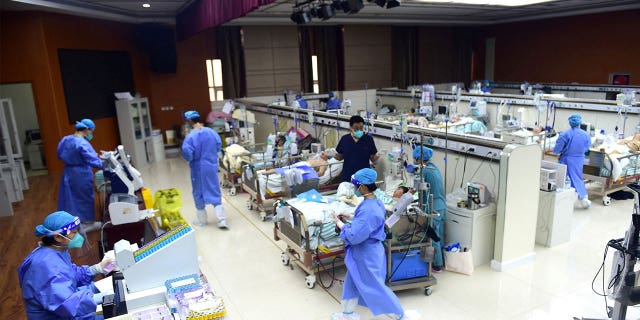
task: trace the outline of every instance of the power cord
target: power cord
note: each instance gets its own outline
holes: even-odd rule
[[[622,273],[626,265],[626,254],[623,250],[618,253],[622,255],[623,262],[622,267],[617,269],[615,275],[611,279],[608,284],[605,290],[605,280],[606,273],[605,268],[606,258],[608,254],[608,249],[611,244],[618,244],[624,239],[611,239],[605,246],[603,258],[602,262],[594,277],[592,281],[591,288],[594,293],[604,298],[605,306],[605,314],[609,315],[609,308],[607,298],[609,295],[606,291],[607,289],[611,289],[617,283],[621,280]],[[602,272],[602,293],[596,291],[594,285],[600,272]]]

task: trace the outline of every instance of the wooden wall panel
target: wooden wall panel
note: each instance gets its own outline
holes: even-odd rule
[[[482,28],[479,33],[480,39],[475,41],[474,52],[482,53],[484,38],[495,36],[495,81],[557,82],[566,83],[574,82],[596,84],[603,84],[608,82],[610,72],[631,72],[631,85],[640,85],[640,64],[637,59],[640,55],[640,43],[637,39],[637,32],[640,28],[640,10],[624,11],[505,24]],[[476,66],[485,64],[483,54],[478,54],[474,60]],[[481,79],[485,73],[477,72],[476,76]]]
[[[288,89],[295,91],[300,91],[300,74],[299,51],[297,39],[297,30],[296,26],[286,27],[263,27],[250,26],[243,27],[244,39],[245,62],[247,81],[247,96],[272,95],[279,95]]]
[[[376,88],[389,87],[391,84],[391,28],[388,26],[362,26],[350,25],[344,27],[344,45],[345,67],[345,90],[360,90],[365,88],[365,84],[368,88]]]

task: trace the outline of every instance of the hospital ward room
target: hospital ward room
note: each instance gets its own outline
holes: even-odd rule
[[[541,0],[441,1],[415,0],[253,0],[52,1],[0,0],[0,285],[0,320],[106,319],[127,320],[640,320],[640,42],[640,2],[629,0]]]

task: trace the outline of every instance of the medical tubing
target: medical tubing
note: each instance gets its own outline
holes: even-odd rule
[[[327,289],[331,288],[334,284],[334,282],[344,283],[344,281],[336,278],[335,275],[335,264],[338,256],[334,256],[331,265],[332,272],[331,273],[331,280],[329,284],[325,285],[322,279],[321,272],[317,272],[318,281],[323,288]],[[314,258],[322,269],[323,271],[328,273],[327,269],[326,269],[325,265],[319,257],[318,257],[320,253],[319,253],[317,247],[316,249],[316,255]]]
[[[465,158],[463,168],[463,173],[461,179],[460,187],[461,189],[464,181],[464,177],[466,173],[467,162],[469,154],[469,152],[467,151],[465,151]]]

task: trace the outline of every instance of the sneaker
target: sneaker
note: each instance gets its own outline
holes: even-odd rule
[[[82,222],[81,224],[81,228],[82,232],[87,233],[93,231],[99,230],[102,226],[102,223],[98,221],[93,221],[95,222]]]
[[[220,220],[217,225],[218,225],[218,228],[223,229],[228,229],[228,227],[226,223],[226,220]]]
[[[361,318],[360,315],[354,312],[350,313],[345,313],[342,312],[338,313],[333,313],[331,317],[332,320],[358,320]]]
[[[586,199],[581,200],[583,207],[586,209],[590,208],[591,205],[591,201],[585,198]]]

